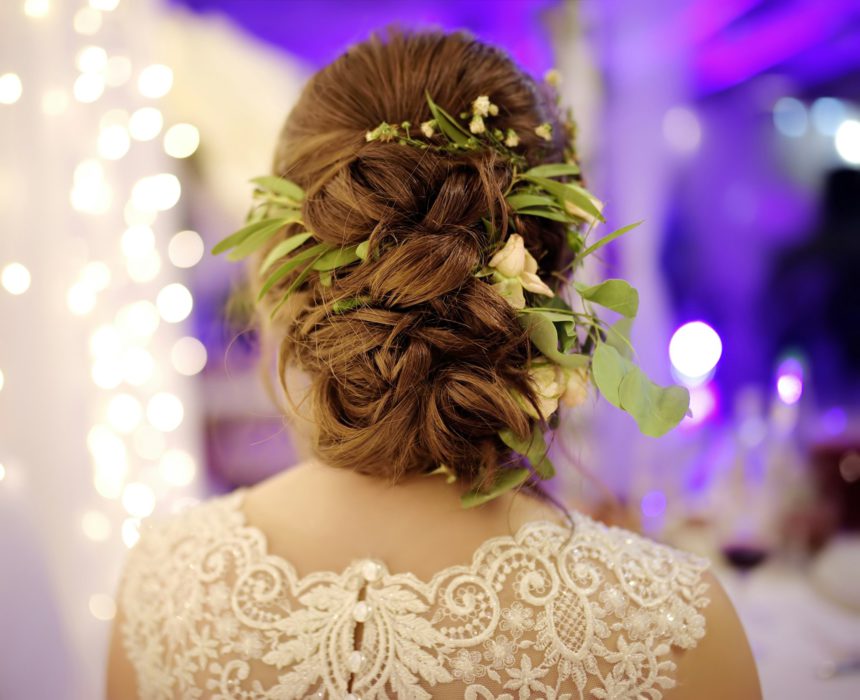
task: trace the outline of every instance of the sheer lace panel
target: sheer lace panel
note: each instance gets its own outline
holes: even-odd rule
[[[241,510],[244,488],[168,518],[145,520],[140,541],[130,553],[121,583],[122,632],[126,653],[136,670],[141,698],[238,698],[243,700],[432,698],[501,699],[661,698],[663,690],[674,686],[673,648],[691,649],[704,634],[705,583],[701,579],[708,562],[575,513],[574,533],[559,524],[540,520],[524,524],[514,536],[498,536],[479,545],[469,566],[446,567],[426,582],[408,573],[390,573],[382,560],[356,559],[343,572],[320,571],[299,578],[288,560],[268,554],[265,533],[247,524]]]

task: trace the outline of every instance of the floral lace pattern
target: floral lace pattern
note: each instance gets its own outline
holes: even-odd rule
[[[526,522],[515,535],[488,539],[475,552],[471,565],[447,567],[425,582],[408,573],[389,573],[383,561],[358,558],[340,573],[325,571],[299,577],[289,561],[269,554],[264,533],[246,523],[241,508],[243,488],[169,518],[145,521],[141,538],[129,556],[121,584],[122,632],[126,652],[137,673],[140,697],[281,700],[313,698],[362,699],[457,697],[467,700],[545,698],[551,700],[643,698],[657,700],[674,684],[671,648],[691,649],[705,633],[702,610],[708,603],[702,575],[708,562],[575,513],[573,531],[550,521]]]

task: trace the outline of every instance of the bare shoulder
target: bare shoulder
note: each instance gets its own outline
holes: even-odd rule
[[[762,696],[757,671],[747,638],[734,607],[719,579],[708,569],[702,575],[702,581],[708,585],[707,595],[711,602],[701,611],[705,618],[705,633],[696,646],[677,655],[676,687],[667,693],[664,700],[723,700],[728,697],[737,700],[760,700]]]

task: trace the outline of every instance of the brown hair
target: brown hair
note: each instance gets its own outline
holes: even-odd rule
[[[474,272],[488,261],[488,241],[482,217],[490,219],[504,232],[510,220],[538,261],[541,277],[554,288],[553,274],[570,262],[563,224],[531,216],[516,218],[503,197],[512,177],[511,165],[492,149],[454,154],[364,138],[380,122],[417,124],[431,118],[424,91],[453,116],[469,109],[474,98],[485,94],[500,110],[488,125],[516,131],[521,140],[517,149],[531,165],[563,160],[567,136],[551,89],[520,70],[505,53],[463,32],[388,30],[385,40],[375,33],[311,77],[281,130],[272,171],[304,187],[303,219],[318,241],[347,246],[369,239],[372,255],[362,263],[335,270],[328,286],[313,272],[266,328],[277,340],[280,381],[285,391],[284,370],[293,364],[308,372],[315,430],[314,451],[326,463],[397,481],[401,476],[429,472],[443,463],[469,484],[482,485],[515,458],[497,436],[505,427],[525,438],[531,420],[510,392],[515,388],[527,401],[536,402],[527,373],[530,345],[511,305]],[[270,291],[260,307],[264,318],[294,278],[288,277]],[[347,311],[334,311],[333,303],[361,296],[368,301]],[[552,124],[552,142],[537,136],[533,130],[544,121]],[[280,239],[259,253],[251,269]],[[284,237],[302,229],[289,227]]]

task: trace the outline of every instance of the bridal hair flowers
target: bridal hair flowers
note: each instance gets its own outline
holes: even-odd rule
[[[656,385],[635,365],[628,332],[638,310],[638,292],[624,279],[609,279],[591,286],[556,275],[562,280],[556,293],[538,275],[538,265],[517,230],[496,230],[488,218],[482,218],[487,234],[486,264],[473,273],[486,281],[515,311],[534,348],[528,371],[537,401],[535,406],[511,387],[511,393],[531,419],[531,433],[524,438],[504,429],[498,434],[503,443],[526,460],[527,466],[499,469],[495,482],[482,489],[473,488],[461,497],[464,508],[481,504],[532,478],[549,479],[555,474],[544,435],[559,404],[574,407],[586,401],[590,381],[611,404],[633,416],[643,434],[659,437],[677,425],[689,411],[689,393],[684,387]],[[641,223],[637,222],[614,231],[593,242],[588,240],[595,225],[605,222],[602,202],[577,181],[580,172],[574,147],[575,126],[569,109],[564,126],[567,138],[563,162],[544,163],[530,168],[524,156],[515,151],[522,137],[511,128],[503,131],[492,124],[500,109],[485,95],[476,96],[470,110],[453,117],[425,93],[432,117],[415,128],[408,120],[397,124],[383,122],[365,133],[366,140],[454,153],[473,149],[493,149],[509,162],[513,175],[504,199],[517,216],[535,216],[566,224],[566,242],[574,256],[570,271],[582,265],[584,260]],[[253,253],[293,223],[305,229],[274,244],[260,265],[262,283],[257,302],[288,274],[296,273],[271,312],[272,316],[315,271],[322,286],[331,286],[333,270],[360,264],[383,253],[370,250],[369,240],[347,247],[318,242],[301,218],[305,193],[295,182],[268,174],[251,180],[256,186],[244,227],[219,242],[212,250],[213,255],[229,251],[227,258],[237,261]],[[369,302],[366,298],[351,298],[334,303],[334,313],[346,313]],[[553,140],[552,125],[544,122],[533,129],[536,136],[549,141]],[[610,325],[595,312],[595,306],[615,312],[619,319]],[[545,78],[550,85],[557,86],[560,76],[553,69]],[[447,465],[440,465],[432,474],[453,475]],[[561,294],[578,295],[577,310]]]

